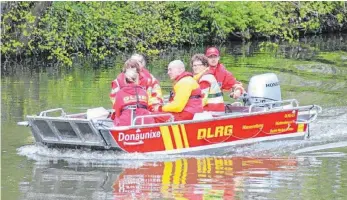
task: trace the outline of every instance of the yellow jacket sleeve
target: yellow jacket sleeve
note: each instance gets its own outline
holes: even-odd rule
[[[173,112],[177,113],[182,112],[186,105],[191,95],[192,91],[198,87],[200,87],[199,86],[195,80],[191,77],[184,77],[175,84],[173,90],[174,88],[175,95],[174,100],[169,103],[165,105],[162,107],[162,111],[167,112]]]

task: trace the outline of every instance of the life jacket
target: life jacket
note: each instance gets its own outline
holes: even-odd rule
[[[149,99],[148,103],[149,105],[162,104],[163,102],[163,98],[161,88],[159,84],[159,82],[147,69],[143,68],[141,72],[141,77],[146,80],[146,89]],[[141,86],[141,83],[140,84]]]
[[[182,112],[185,111],[185,112],[189,112],[193,114],[204,111],[203,110],[202,107],[202,95],[200,87],[196,87],[198,88],[192,90],[191,94],[187,103]],[[178,76],[175,80],[176,84],[180,81],[185,78],[189,78],[193,79],[193,77],[191,73],[189,72],[184,72]],[[174,90],[170,92],[169,102],[172,102],[175,96],[176,91]]]
[[[114,79],[111,83],[111,90],[110,95],[109,95],[111,99],[115,99],[116,98],[116,94],[122,87],[126,86],[125,74],[123,72],[119,74],[116,79]]]
[[[206,70],[198,77],[198,81],[200,85],[204,82],[210,83],[208,88],[202,88],[201,86],[202,93],[206,95],[207,93],[207,96],[203,98],[203,102],[204,108],[203,106],[204,111],[223,112],[225,111],[224,101],[223,98],[223,94],[217,81],[213,74],[213,70]]]
[[[127,84],[127,85],[121,88],[117,93],[116,97],[116,101],[113,106],[113,108],[115,111],[115,125],[122,126],[130,125],[131,123],[131,115],[135,116],[148,115],[151,113],[147,110],[148,106],[148,97],[146,92],[143,88],[138,85],[134,84]],[[151,118],[145,118],[144,121],[145,124],[154,123],[154,120]]]
[[[145,89],[148,95],[149,99],[148,101],[149,105],[162,103],[163,102],[161,89],[159,85],[159,81],[157,81],[153,75],[151,75],[147,69],[143,68],[141,72],[140,71],[139,86],[140,86],[144,89]],[[118,75],[116,79],[111,82],[111,90],[110,97],[111,99],[115,99],[117,92],[123,87],[127,85],[124,73],[123,72]]]

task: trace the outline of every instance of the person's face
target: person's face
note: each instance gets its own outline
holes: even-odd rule
[[[205,69],[206,65],[205,67],[200,60],[195,60],[197,61],[193,61],[192,70],[193,68],[193,73],[196,74],[200,73],[201,72]]]
[[[144,67],[142,63],[140,62],[138,62],[140,67],[140,71],[142,71]]]
[[[215,67],[216,67],[219,61],[220,57],[216,55],[211,55],[209,56],[208,57],[208,62],[210,66]]]
[[[180,75],[181,71],[179,67],[177,67],[170,65],[172,66],[168,66],[168,73],[167,73],[171,80],[174,80]]]

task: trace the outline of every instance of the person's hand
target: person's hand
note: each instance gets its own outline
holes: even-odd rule
[[[243,87],[241,86],[236,86],[233,91],[233,92],[230,93],[230,97],[235,98],[233,99],[238,99],[244,92],[245,91]]]
[[[242,90],[236,90],[235,92],[234,90],[233,97],[234,99],[238,99],[242,94]]]

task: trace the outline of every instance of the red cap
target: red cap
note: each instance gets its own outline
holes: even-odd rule
[[[208,57],[212,55],[220,56],[219,55],[219,50],[215,47],[211,47],[207,49],[205,53],[206,56]]]

